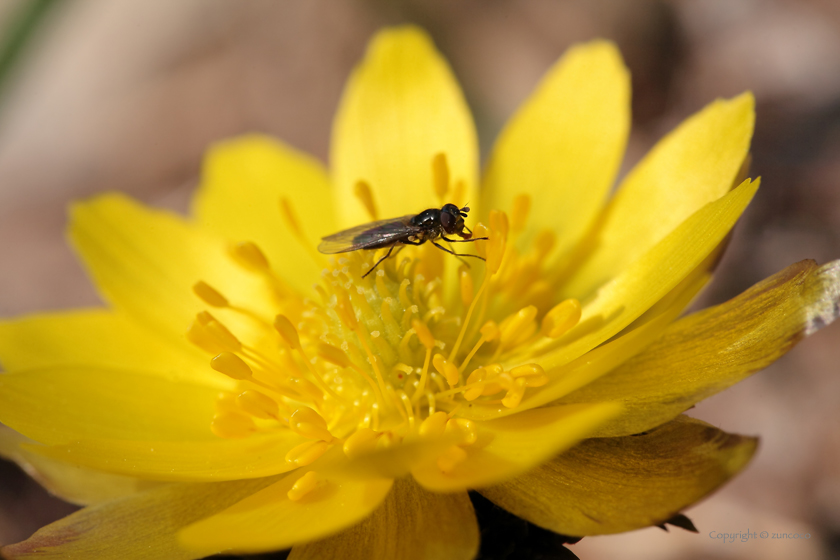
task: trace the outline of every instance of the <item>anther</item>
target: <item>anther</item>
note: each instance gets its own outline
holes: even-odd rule
[[[522,377],[515,379],[514,384],[507,392],[505,396],[502,400],[503,405],[508,408],[514,408],[519,405],[524,395],[525,390],[527,386],[527,378]]]
[[[539,387],[548,383],[549,379],[543,368],[538,364],[532,363],[515,367],[510,371],[510,375],[515,379],[524,379],[527,387]]]
[[[245,269],[258,272],[267,272],[270,268],[269,264],[264,254],[257,245],[252,242],[247,241],[237,243],[231,246],[230,252],[236,262]]]
[[[438,198],[442,203],[449,190],[450,176],[449,168],[446,153],[440,152],[433,157],[432,162],[433,180],[434,190]]]
[[[433,359],[433,363],[436,369],[446,380],[450,387],[457,385],[460,379],[459,369],[452,363],[446,360],[442,354],[436,354]]]
[[[465,307],[469,306],[472,302],[474,297],[474,286],[472,277],[465,268],[461,268],[459,275],[460,290],[460,294],[462,302]]]
[[[298,501],[318,487],[321,482],[320,478],[315,471],[309,471],[297,480],[292,487],[287,493],[287,497],[292,501]]]
[[[489,241],[487,243],[487,268],[491,274],[495,274],[500,268],[505,251],[509,226],[507,216],[503,211],[491,210],[490,215],[490,229],[491,233]]]
[[[420,341],[427,350],[432,350],[435,345],[435,340],[427,325],[418,319],[412,319],[412,326]]]
[[[467,452],[462,448],[456,445],[452,445],[442,454],[437,458],[437,467],[445,474],[452,472],[456,467],[467,459]]]
[[[458,369],[459,372],[463,372],[466,368],[473,357],[485,342],[493,341],[500,336],[500,330],[494,321],[488,320],[481,328],[479,331],[481,336],[473,348],[467,356],[464,361]]]
[[[314,410],[308,407],[300,407],[293,412],[289,421],[289,426],[291,430],[306,438],[326,441],[331,442],[334,438],[327,428],[327,424],[323,417]]]
[[[516,196],[513,201],[512,207],[510,228],[513,233],[519,233],[524,229],[531,207],[531,196],[525,193],[523,193]]]
[[[274,324],[275,328],[287,344],[293,349],[298,349],[301,347],[300,340],[297,330],[288,318],[284,315],[280,314],[275,317]]]
[[[457,438],[456,444],[460,446],[472,445],[478,440],[478,433],[476,424],[471,420],[463,418],[453,418],[447,420],[445,427],[445,433]]]
[[[242,380],[251,379],[253,375],[251,368],[238,356],[230,352],[222,352],[213,358],[210,363],[211,368],[233,379]]]
[[[316,347],[316,352],[319,357],[330,363],[342,368],[350,367],[352,363],[350,359],[344,351],[337,347],[326,343],[318,343]]]
[[[203,302],[212,307],[221,308],[225,308],[229,306],[228,300],[219,292],[204,281],[198,281],[192,286],[193,291]]]
[[[307,466],[319,458],[330,448],[331,444],[324,441],[307,441],[295,447],[288,452],[285,457],[285,461],[289,464],[298,467]]]
[[[556,235],[552,230],[546,229],[539,232],[534,239],[533,246],[537,259],[540,261],[544,260],[554,247],[556,243]]]
[[[513,342],[530,336],[532,327],[538,311],[535,306],[528,306],[505,319],[500,327],[500,350],[504,347],[508,346]]]
[[[442,411],[438,411],[426,418],[421,424],[419,428],[419,435],[422,437],[434,438],[443,435],[447,425],[448,417],[446,413]]]
[[[544,336],[551,338],[558,338],[566,333],[579,323],[581,316],[581,306],[578,300],[574,299],[567,299],[557,305],[549,311],[543,319],[541,331]]]
[[[360,180],[354,185],[354,194],[356,197],[366,209],[372,221],[378,220],[378,213],[370,186],[366,181]]]
[[[369,428],[360,428],[346,439],[342,449],[347,457],[352,459],[362,455],[366,454],[375,450],[377,446],[377,441],[380,435],[379,433],[374,431]]]
[[[484,385],[483,381],[487,371],[483,368],[478,368],[472,372],[467,379],[466,385],[471,387],[464,392],[464,398],[468,401],[476,400],[482,393],[484,389]]]
[[[215,415],[211,423],[210,427],[213,434],[219,437],[227,439],[239,439],[247,437],[256,431],[256,427],[251,417],[239,412],[233,411],[226,411]]]
[[[279,409],[277,402],[259,391],[253,390],[247,390],[236,397],[236,403],[240,409],[252,416],[263,419],[278,419]]]

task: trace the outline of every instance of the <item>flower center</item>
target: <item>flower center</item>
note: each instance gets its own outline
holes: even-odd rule
[[[524,227],[531,202],[527,195],[518,196],[513,206],[510,223],[505,212],[491,211],[488,225],[476,224],[473,236],[490,238],[471,245],[487,262],[469,267],[430,244],[403,248],[365,277],[380,252],[359,250],[328,260],[316,287],[317,301],[292,292],[272,271],[262,251],[253,243],[239,243],[230,250],[237,264],[263,277],[276,297],[261,310],[233,306],[227,298],[202,280],[193,285],[195,294],[208,306],[234,313],[247,338],[206,312],[199,313],[186,334],[190,341],[213,355],[211,368],[237,381],[235,390],[220,395],[212,428],[216,435],[226,438],[246,437],[259,432],[289,429],[308,440],[291,451],[285,459],[296,466],[308,465],[339,441],[348,457],[412,437],[430,437],[453,433],[457,444],[438,457],[438,465],[445,473],[464,458],[463,448],[476,441],[475,423],[456,417],[460,407],[480,403],[516,408],[528,389],[546,384],[549,378],[539,365],[519,358],[530,345],[545,337],[558,338],[578,323],[582,309],[575,299],[552,306],[551,276],[542,266],[553,245],[552,233],[540,233],[530,251],[520,254],[510,243]],[[435,192],[443,202],[450,188],[445,155],[434,157]],[[360,181],[355,192],[374,219],[377,208],[368,184]],[[281,201],[282,213],[300,241],[312,247],[301,233],[289,200]],[[276,316],[271,324],[263,318],[267,309]],[[311,475],[302,485],[312,485]]]

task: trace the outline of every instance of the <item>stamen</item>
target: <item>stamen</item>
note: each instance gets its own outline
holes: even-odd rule
[[[239,412],[233,411],[226,411],[215,415],[211,423],[210,428],[213,434],[224,439],[239,439],[247,437],[256,431],[256,427],[251,417]]]
[[[494,340],[500,336],[500,331],[495,322],[491,320],[486,322],[480,329],[481,336],[462,364],[458,369],[458,373],[463,373],[472,358],[484,343]]]
[[[322,481],[316,473],[315,471],[309,471],[296,481],[292,488],[287,493],[288,498],[292,501],[298,501],[318,487]]]
[[[443,435],[447,426],[448,415],[442,411],[433,413],[422,422],[419,428],[419,436],[424,437],[435,438]]]
[[[237,338],[211,315],[205,311],[199,313],[186,332],[186,338],[195,345],[213,354],[216,354],[222,351],[231,351],[235,352],[241,350],[241,344]]]
[[[279,407],[277,402],[259,391],[253,390],[246,390],[236,398],[236,403],[240,408],[251,416],[263,419],[272,419],[279,420]]]
[[[460,373],[458,368],[452,363],[444,359],[443,354],[436,354],[433,359],[433,363],[436,369],[446,380],[450,387],[452,387],[458,384],[460,380]]]
[[[467,452],[462,448],[456,445],[452,445],[442,454],[437,458],[437,467],[445,474],[452,472],[458,465],[467,459]]]
[[[447,158],[445,153],[441,152],[435,155],[432,160],[433,182],[434,190],[441,204],[443,204],[446,196],[449,190],[450,176],[449,168]]]
[[[359,201],[360,201],[367,211],[372,221],[375,221],[379,219],[377,210],[370,185],[365,180],[359,180],[354,187],[354,194]]]
[[[557,305],[549,311],[543,319],[542,324],[541,332],[544,336],[555,339],[563,335],[574,327],[579,323],[581,316],[581,306],[578,300],[574,299],[567,299]]]
[[[515,367],[510,371],[510,375],[515,379],[524,379],[527,387],[539,387],[547,384],[549,380],[548,376],[540,365],[535,363],[531,363]]]
[[[522,377],[515,379],[514,384],[507,392],[505,396],[501,401],[504,406],[508,408],[514,408],[519,405],[524,394],[527,384],[527,378]]]
[[[300,344],[300,339],[297,330],[291,322],[286,316],[280,314],[275,317],[274,326],[286,343],[294,350],[300,353],[307,368],[313,377],[315,382],[319,388],[338,400],[342,400],[327,384],[322,378],[321,374],[315,369],[308,356]]]
[[[211,307],[220,308],[225,308],[229,306],[228,300],[219,292],[203,281],[199,281],[192,286],[192,288],[194,293],[204,302]]]
[[[289,420],[289,426],[291,430],[306,438],[331,442],[334,438],[327,428],[327,424],[323,417],[314,410],[308,407],[300,407],[293,412]]]
[[[412,323],[413,328],[417,334],[418,338],[426,349],[426,353],[419,383],[412,399],[414,403],[418,402],[425,389],[432,352],[435,347],[435,340],[428,328],[426,324],[416,319]]]
[[[298,467],[307,466],[322,456],[332,445],[324,441],[307,441],[295,447],[288,452],[285,457],[285,461],[289,464]]]
[[[237,243],[231,246],[230,253],[238,264],[247,270],[264,273],[270,272],[270,267],[266,257],[256,244],[252,242],[246,241]]]
[[[213,358],[210,363],[211,368],[233,379],[240,380],[251,380],[253,376],[251,368],[238,356],[230,352],[222,352]]]
[[[521,233],[527,221],[531,206],[531,196],[525,193],[523,193],[516,196],[513,201],[511,215],[511,221],[510,230],[515,234]]]
[[[348,458],[352,459],[375,450],[377,441],[381,434],[368,428],[361,428],[347,438],[343,446],[343,451]]]
[[[445,433],[458,438],[456,444],[460,446],[465,446],[474,444],[478,438],[478,430],[476,424],[471,420],[463,418],[452,418],[447,420],[445,428]]]
[[[536,330],[536,326],[534,322],[538,311],[535,306],[527,306],[516,313],[509,316],[504,320],[500,326],[500,340],[499,345],[492,359],[495,360],[506,349],[530,337]]]
[[[323,260],[320,254],[315,251],[314,246],[307,238],[300,224],[291,202],[288,198],[284,197],[280,199],[280,206],[281,214],[287,226],[298,241],[312,258],[318,266],[322,266]]]
[[[467,307],[472,303],[474,296],[474,286],[472,276],[466,269],[462,267],[459,274],[460,294],[463,305]]]

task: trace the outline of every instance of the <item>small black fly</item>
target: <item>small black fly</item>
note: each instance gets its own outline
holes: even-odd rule
[[[389,257],[397,245],[421,245],[428,240],[438,248],[458,257],[471,257],[484,260],[481,256],[469,254],[460,254],[437,243],[437,238],[449,242],[472,242],[489,238],[472,238],[472,232],[466,226],[464,220],[470,210],[467,206],[460,208],[453,204],[445,204],[441,209],[431,208],[420,213],[364,224],[324,237],[318,248],[321,253],[332,254],[362,250],[374,250],[388,247],[389,251],[372,266],[362,277],[369,275],[378,265]],[[461,239],[450,238],[446,235],[458,235]]]

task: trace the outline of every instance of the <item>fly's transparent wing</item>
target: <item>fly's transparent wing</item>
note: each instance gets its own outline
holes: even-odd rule
[[[422,231],[422,229],[409,224],[414,215],[408,215],[398,218],[378,221],[361,225],[324,237],[318,247],[320,253],[329,254],[348,252],[363,249],[373,249],[387,247]]]

